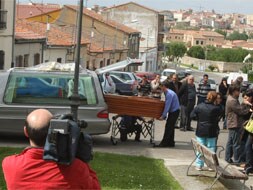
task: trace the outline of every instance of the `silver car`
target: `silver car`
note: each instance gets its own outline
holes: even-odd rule
[[[16,68],[8,71],[4,71],[0,73],[0,80],[1,84],[0,91],[0,122],[1,124],[0,131],[5,132],[23,132],[24,120],[29,113],[35,109],[42,108],[47,109],[54,114],[65,114],[70,113],[70,98],[72,94],[74,73],[73,71],[60,71],[50,70],[50,71],[38,69],[24,68],[20,69]],[[88,125],[85,131],[90,134],[104,134],[109,131],[110,123],[108,116],[107,106],[105,102],[100,84],[96,73],[92,71],[80,70],[78,91],[80,96],[80,105],[78,111],[78,119],[86,121]]]

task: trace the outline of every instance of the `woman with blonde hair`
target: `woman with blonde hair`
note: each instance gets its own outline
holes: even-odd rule
[[[217,94],[215,91],[209,91],[207,95],[206,101],[199,104],[195,107],[191,114],[191,118],[195,118],[197,119],[196,140],[207,147],[211,150],[215,152],[218,133],[217,132],[219,128],[218,123],[221,110],[220,109],[215,103],[216,102]],[[197,156],[196,163],[196,169],[201,171],[204,165],[204,162]]]

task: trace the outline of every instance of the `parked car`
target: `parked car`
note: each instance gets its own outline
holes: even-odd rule
[[[138,93],[137,87],[137,83],[134,85],[132,82],[132,81],[125,80],[113,74],[111,74],[111,77],[114,83],[115,83],[116,89],[116,93],[120,94],[121,95],[137,95]]]
[[[112,74],[119,77],[120,78],[124,79],[122,80],[131,81],[133,83],[137,81],[138,81],[137,76],[132,72],[118,71],[110,71],[110,74]]]
[[[138,78],[133,74],[135,73],[129,72],[118,71],[116,70],[121,70],[129,66],[141,66],[143,62],[144,61],[142,61],[138,59],[133,59],[127,58],[127,59],[110,65],[100,68],[95,71],[99,77],[100,78],[101,86],[103,86],[104,77],[105,73],[112,73],[110,74],[111,76],[113,75],[118,77],[121,82],[122,83],[126,83],[126,81],[128,81],[127,83],[130,83],[134,89],[134,86],[137,86],[138,82]],[[115,83],[115,93],[117,88]],[[128,85],[130,84],[126,84]]]
[[[212,90],[216,91],[217,89],[218,84],[216,83],[214,79],[210,79],[209,77],[208,82],[210,85]],[[203,79],[201,79],[200,82],[201,84],[203,81]]]
[[[160,81],[162,82],[167,79],[167,77],[175,73],[177,73],[175,69],[164,69],[161,74],[161,78]]]
[[[247,89],[251,89],[249,88],[251,84],[252,85],[249,81],[248,81],[243,81],[241,85],[241,92],[245,92]]]
[[[188,73],[189,76],[190,74],[192,73],[188,71],[190,70],[180,70],[175,73],[178,75],[178,80],[180,81],[186,77]]]
[[[113,94],[116,92],[116,86],[112,79],[110,74],[108,73],[102,73],[104,74],[100,74],[98,75],[101,86],[104,94],[110,93]]]
[[[157,74],[152,72],[145,72],[137,71],[135,72],[136,76],[137,76],[141,78],[145,75],[147,78],[149,82],[150,82],[155,79],[155,78]]]
[[[48,109],[53,114],[66,114],[71,112],[70,103],[70,96],[72,95],[74,72],[71,70],[66,71],[59,70],[59,66],[56,71],[53,67],[47,66],[51,63],[46,63],[45,65],[41,64],[40,67],[24,68],[16,68],[0,72],[0,80],[1,84],[0,91],[0,121],[1,123],[0,132],[23,132],[24,121],[27,115],[34,110],[40,108]],[[92,71],[88,71],[81,69],[79,76],[79,82],[78,91],[80,95],[80,105],[78,111],[78,119],[86,121],[88,125],[85,131],[90,134],[103,134],[108,133],[110,125],[106,102],[105,104],[103,93],[96,73]]]

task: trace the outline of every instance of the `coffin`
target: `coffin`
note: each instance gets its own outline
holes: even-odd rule
[[[113,113],[121,115],[127,115],[145,117],[159,118],[162,114],[164,107],[164,101],[162,101],[158,99],[146,97],[131,96],[113,95],[107,95],[109,94],[105,95],[105,100],[108,106],[108,109],[109,113]]]

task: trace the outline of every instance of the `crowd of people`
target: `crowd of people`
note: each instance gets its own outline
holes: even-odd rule
[[[144,77],[138,88],[143,90],[143,96],[149,94],[161,92],[165,94],[165,107],[159,120],[166,120],[165,128],[162,140],[156,147],[175,147],[175,128],[179,117],[180,119],[180,129],[183,131],[192,131],[191,122],[193,119],[197,121],[197,126],[195,131],[196,139],[198,142],[206,146],[214,152],[217,150],[217,141],[220,131],[219,122],[223,119],[223,129],[228,129],[228,137],[225,152],[225,160],[229,163],[243,166],[245,173],[253,173],[253,134],[244,130],[244,126],[249,119],[253,117],[252,111],[253,99],[253,90],[248,90],[242,94],[242,102],[240,103],[239,98],[241,91],[240,85],[243,79],[239,78],[229,86],[225,78],[222,79],[217,92],[211,89],[208,79],[208,75],[204,74],[202,82],[196,87],[194,83],[194,76],[188,75],[180,82],[176,73],[167,78],[167,80],[160,82],[160,75],[150,82]],[[31,145],[20,154],[6,157],[2,162],[2,166],[4,175],[8,189],[17,189],[21,187],[24,189],[42,189],[58,188],[71,189],[100,189],[100,185],[96,173],[92,170],[88,164],[76,158],[71,165],[62,165],[55,162],[49,162],[42,159],[43,149],[46,139],[50,121],[53,116],[48,110],[43,109],[39,109],[33,111],[27,116],[24,129],[24,133],[29,139]],[[196,160],[196,170],[203,170],[204,164],[199,153]],[[135,122],[138,118],[134,117],[127,118],[127,116],[123,118],[124,124],[134,126]],[[141,126],[133,127],[130,132],[136,132],[135,140],[140,142]],[[126,136],[122,137],[122,141],[127,140]]]
[[[229,163],[235,164],[244,168],[245,173],[253,172],[253,135],[245,130],[244,129],[245,124],[253,116],[252,112],[253,96],[253,90],[248,90],[242,94],[242,102],[240,103],[239,98],[241,91],[241,85],[243,78],[239,77],[229,85],[226,78],[222,78],[217,90],[212,89],[208,81],[208,75],[204,73],[203,78],[196,88],[194,82],[194,77],[191,75],[186,76],[183,81],[178,81],[177,75],[173,74],[160,85],[165,95],[165,107],[162,115],[159,119],[166,119],[164,135],[160,143],[157,147],[175,147],[174,134],[177,119],[180,118],[180,130],[185,131],[193,131],[191,124],[192,119],[197,121],[197,126],[195,132],[197,141],[206,146],[215,152],[217,145],[217,141],[220,130],[219,122],[223,120],[223,124],[222,128],[228,130],[228,138],[225,150],[225,160]],[[204,164],[201,159],[197,158],[196,163],[196,169],[199,170],[203,169]]]

